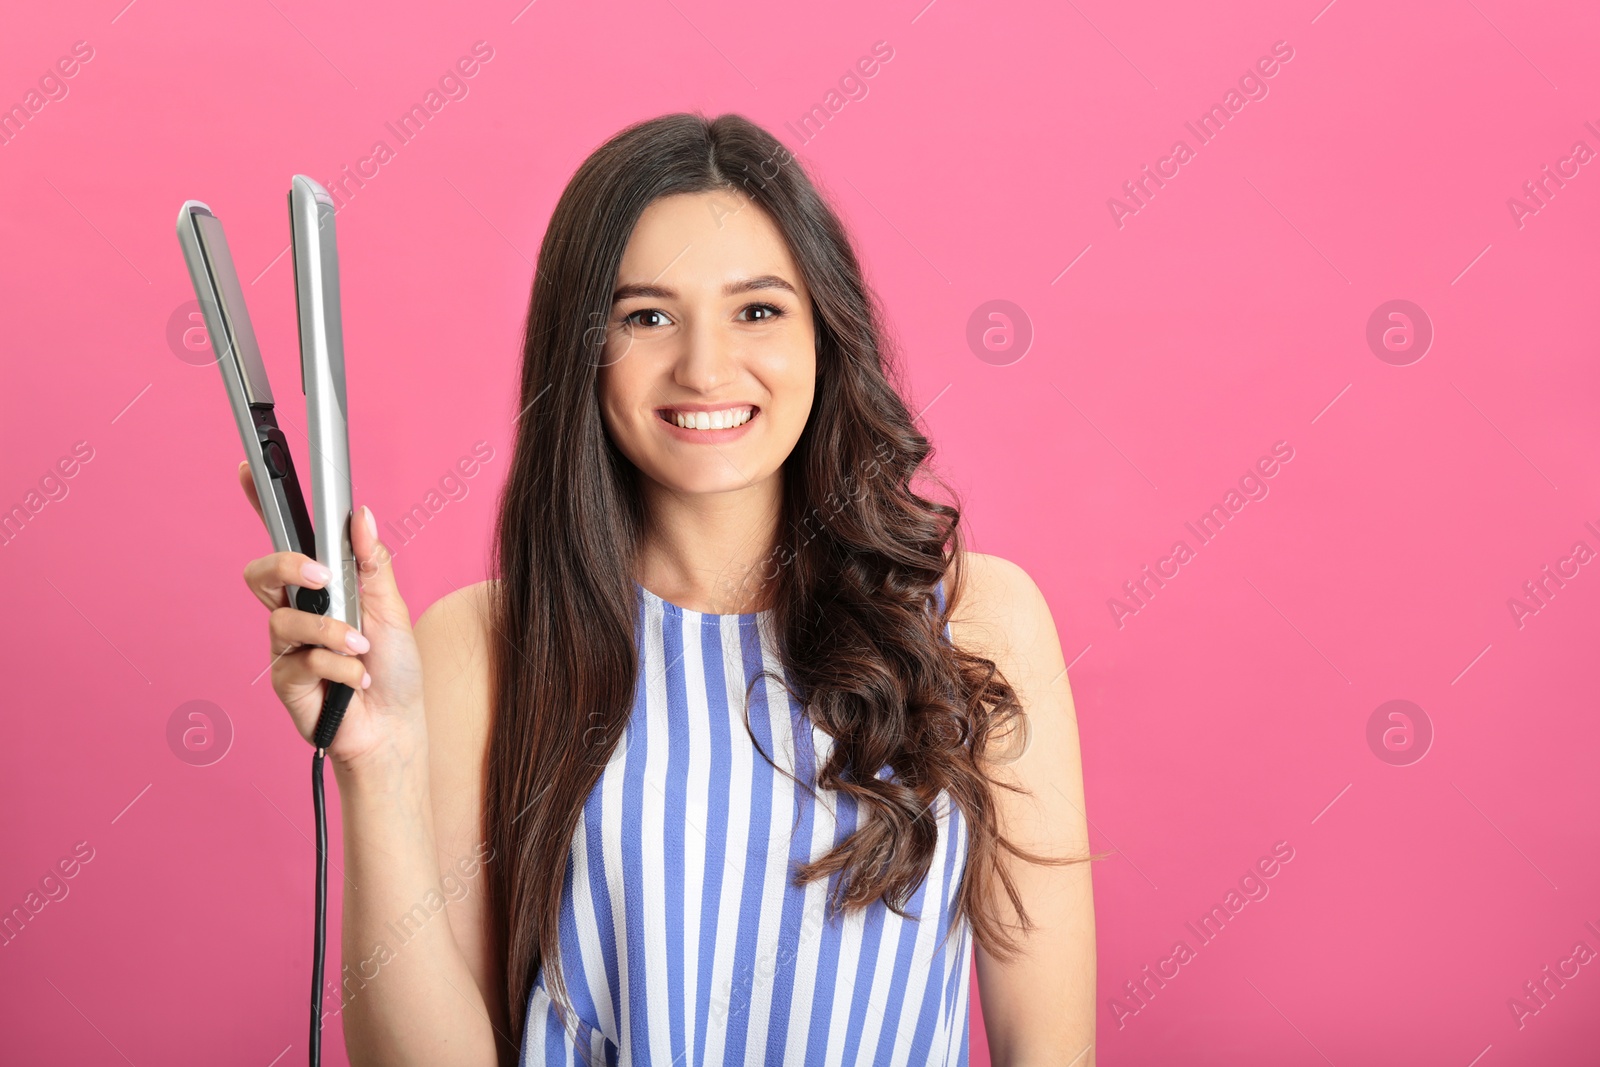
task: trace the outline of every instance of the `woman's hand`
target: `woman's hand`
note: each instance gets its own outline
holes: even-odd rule
[[[408,756],[426,739],[421,666],[408,609],[396,586],[388,550],[379,542],[369,508],[361,507],[351,518],[351,541],[358,566],[362,627],[360,631],[338,620],[298,610],[288,603],[286,586],[322,588],[328,572],[312,558],[297,552],[278,552],[252,560],[244,569],[245,584],[271,611],[269,624],[272,685],[302,737],[311,742],[330,681],[346,684],[354,690],[348,709],[327,752],[337,768],[346,769],[399,753]],[[258,515],[263,514],[247,461],[237,470],[241,486]]]

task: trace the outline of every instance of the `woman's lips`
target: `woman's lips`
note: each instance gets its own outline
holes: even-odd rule
[[[695,409],[656,409],[656,420],[667,434],[686,443],[719,444],[734,441],[745,435],[761,416],[761,409],[753,405],[740,405],[751,407],[751,416],[744,423],[730,428],[712,429],[694,429],[682,427],[669,420],[669,415],[676,410],[690,411]]]

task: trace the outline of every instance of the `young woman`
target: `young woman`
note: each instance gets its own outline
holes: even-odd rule
[[[991,1060],[998,1067],[1093,1064],[1095,949],[1079,744],[1061,648],[1043,595],[1015,564],[964,550],[958,510],[912,488],[931,450],[897,388],[881,315],[840,222],[777,139],[739,115],[670,115],[626,128],[591,155],[564,190],[542,243],[525,336],[515,449],[496,524],[494,580],[447,594],[412,624],[369,508],[353,519],[365,632],[286,607],[285,585],[319,586],[326,576],[306,556],[280,552],[249,563],[245,581],[269,609],[275,689],[308,740],[330,679],[358,689],[331,749],[345,827],[342,1024],[353,1064],[451,1064],[964,1064],[973,948]]]

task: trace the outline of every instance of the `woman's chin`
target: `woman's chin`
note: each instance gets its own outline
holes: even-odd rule
[[[663,488],[681,497],[711,496],[757,489],[768,478],[772,477],[776,471],[763,477],[747,478],[740,473],[727,458],[715,457],[710,461],[691,463],[661,462],[644,471],[649,478]]]

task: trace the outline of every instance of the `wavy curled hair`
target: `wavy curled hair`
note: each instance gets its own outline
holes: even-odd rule
[[[979,756],[1024,709],[993,661],[955,648],[942,633],[961,594],[960,508],[924,498],[911,485],[931,451],[902,397],[878,308],[841,222],[779,140],[743,116],[678,113],[633,124],[587,157],[561,195],[542,241],[525,329],[516,443],[493,534],[491,596],[493,721],[487,760],[483,828],[494,858],[488,866],[492,944],[503,968],[511,1045],[521,1047],[527,1004],[542,965],[546,992],[576,1034],[559,960],[559,910],[568,855],[582,809],[624,731],[634,697],[636,675],[634,562],[645,520],[634,469],[604,431],[597,395],[598,367],[620,262],[640,213],[659,197],[723,189],[740,191],[766,212],[786,240],[813,300],[818,375],[810,418],[784,467],[780,541],[757,576],[771,607],[789,690],[834,742],[829,759],[806,784],[849,795],[859,808],[858,829],[831,852],[796,871],[796,885],[839,874],[830,901],[836,911],[880,900],[901,916],[932,863],[938,830],[929,808],[945,789],[969,825],[967,870],[994,869],[1025,932],[1032,927],[1011,878],[999,864],[1002,849],[1036,864],[1081,862],[1029,854],[1000,835],[993,788],[1022,789],[987,777]],[[1019,951],[996,916],[993,878],[962,878],[953,908],[997,959]],[[943,578],[947,594],[940,609],[934,588]]]

